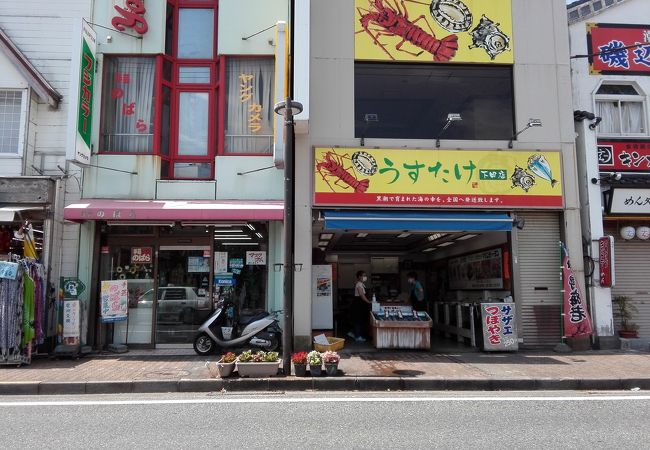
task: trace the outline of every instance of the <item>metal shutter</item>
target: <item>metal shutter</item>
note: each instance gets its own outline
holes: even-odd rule
[[[516,300],[520,313],[519,335],[523,338],[523,346],[530,348],[538,348],[553,347],[561,341],[561,325],[562,285],[560,277],[560,252],[558,242],[560,238],[560,221],[558,212],[518,212],[517,216],[526,220],[523,230],[518,230],[518,257],[520,281],[520,291]]]
[[[612,290],[612,297],[619,295],[624,295],[631,298],[638,311],[631,321],[639,326],[638,334],[642,337],[650,337],[650,266],[649,262],[650,250],[650,242],[636,239],[630,241],[626,241],[620,238],[617,232],[613,232],[615,239],[615,286]],[[617,330],[619,319],[614,317]],[[613,311],[616,312],[616,306]]]

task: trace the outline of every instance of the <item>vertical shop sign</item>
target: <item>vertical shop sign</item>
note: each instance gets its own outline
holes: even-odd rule
[[[109,280],[105,281],[101,281],[101,319],[103,323],[109,323],[123,321],[127,319],[128,309],[128,287],[127,280]]]
[[[228,258],[228,252],[214,252],[214,273],[217,274],[224,273],[228,272],[228,264],[227,266]]]
[[[614,287],[614,267],[613,246],[614,244],[612,236],[604,236],[599,239],[599,269],[600,277],[599,279],[601,287]]]
[[[512,303],[481,303],[481,318],[482,316],[484,351],[518,351],[518,338],[515,317],[515,305]]]
[[[71,345],[77,344],[80,337],[80,305],[78,300],[65,300],[63,303],[63,334],[64,344]]]
[[[564,337],[573,337],[588,336],[592,334],[592,328],[589,314],[586,303],[583,299],[584,298],[569,259],[568,252],[564,244],[560,243],[562,255],[562,267],[563,287],[564,297],[563,301],[564,327]]]
[[[124,32],[126,28],[130,28],[138,34],[143,35],[147,33],[148,29],[148,24],[144,16],[146,9],[142,0],[124,0],[124,8],[114,5],[114,9],[119,15],[112,18],[111,23],[116,30]]]
[[[247,111],[248,130],[252,133],[259,133],[262,129],[262,117],[263,109],[262,105],[253,101],[255,77],[253,74],[240,73],[239,78],[240,83],[239,90],[239,95],[240,101]]]
[[[74,31],[73,60],[71,74],[70,103],[71,107],[68,125],[68,140],[66,152],[67,159],[85,165],[90,164],[91,144],[91,138],[93,115],[92,109],[96,62],[96,33],[86,21],[82,19],[81,28]],[[77,33],[81,35],[80,40]]]

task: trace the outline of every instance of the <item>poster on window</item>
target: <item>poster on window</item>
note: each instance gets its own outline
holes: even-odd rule
[[[188,273],[208,273],[210,269],[209,266],[209,259],[202,256],[189,256],[187,264],[188,270],[187,268]]]
[[[102,323],[109,323],[123,321],[127,319],[128,313],[128,284],[127,280],[106,280],[101,282],[100,295],[101,317]]]
[[[512,0],[441,0],[421,1],[355,0],[354,19],[355,60],[396,61],[412,61],[446,63],[484,63],[513,64]]]
[[[458,257],[451,258],[448,263],[449,283],[450,289],[458,290],[471,289],[503,289],[503,260],[501,247]]]
[[[592,75],[610,74],[627,75],[650,75],[650,25],[629,24],[593,23],[587,23],[587,41],[589,57],[590,71]]]
[[[227,273],[228,271],[228,252],[214,252],[214,274]]]
[[[253,265],[266,266],[266,251],[246,251],[246,265]]]

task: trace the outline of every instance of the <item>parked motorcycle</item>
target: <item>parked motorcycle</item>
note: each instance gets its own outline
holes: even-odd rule
[[[215,352],[219,349],[242,347],[249,347],[258,348],[265,351],[273,351],[278,349],[280,345],[282,332],[275,316],[263,310],[242,311],[236,315],[234,303],[220,304],[200,327],[194,340],[194,349],[197,354],[204,356]],[[232,328],[231,336],[224,335],[223,327]]]

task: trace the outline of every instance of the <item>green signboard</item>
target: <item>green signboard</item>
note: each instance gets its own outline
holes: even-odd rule
[[[79,92],[79,101],[77,130],[84,143],[89,147],[91,146],[92,112],[95,68],[95,55],[88,45],[88,41],[84,37],[82,44]]]

